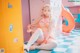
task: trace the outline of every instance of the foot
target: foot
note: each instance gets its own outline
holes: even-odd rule
[[[29,51],[29,47],[28,46],[24,44],[24,49],[27,53]]]
[[[33,44],[30,48],[30,50],[35,50],[36,48],[35,44],[34,46]]]
[[[29,52],[24,49],[24,53],[28,53]]]

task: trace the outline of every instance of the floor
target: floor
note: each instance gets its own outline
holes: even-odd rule
[[[28,52],[29,53],[80,53],[80,30],[74,30],[70,33],[66,35],[70,35],[68,36],[63,36],[66,34],[64,34],[61,36],[57,37],[59,43],[57,47],[55,49],[54,47],[52,51],[37,50],[31,51]],[[26,52],[24,52],[24,53],[28,53]]]

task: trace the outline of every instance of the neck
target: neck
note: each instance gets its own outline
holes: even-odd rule
[[[44,16],[44,18],[49,18],[51,16]]]

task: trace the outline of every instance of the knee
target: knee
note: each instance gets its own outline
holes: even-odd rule
[[[52,42],[52,47],[55,48],[57,47],[57,42]]]
[[[42,29],[40,28],[36,29],[39,31],[42,31]]]
[[[43,33],[41,28],[39,28],[36,30],[40,33]]]

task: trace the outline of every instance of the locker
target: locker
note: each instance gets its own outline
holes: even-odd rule
[[[0,48],[3,48],[1,50],[3,50],[4,53],[23,53],[23,28],[22,28],[22,11],[21,11],[22,9],[21,9],[21,0],[14,0],[13,2],[12,0],[2,0],[2,15],[1,15],[2,17],[0,18],[2,22],[1,23],[2,24],[0,28],[3,29],[0,31],[1,32],[0,39],[3,39],[0,41]],[[3,16],[2,15],[3,15]]]

